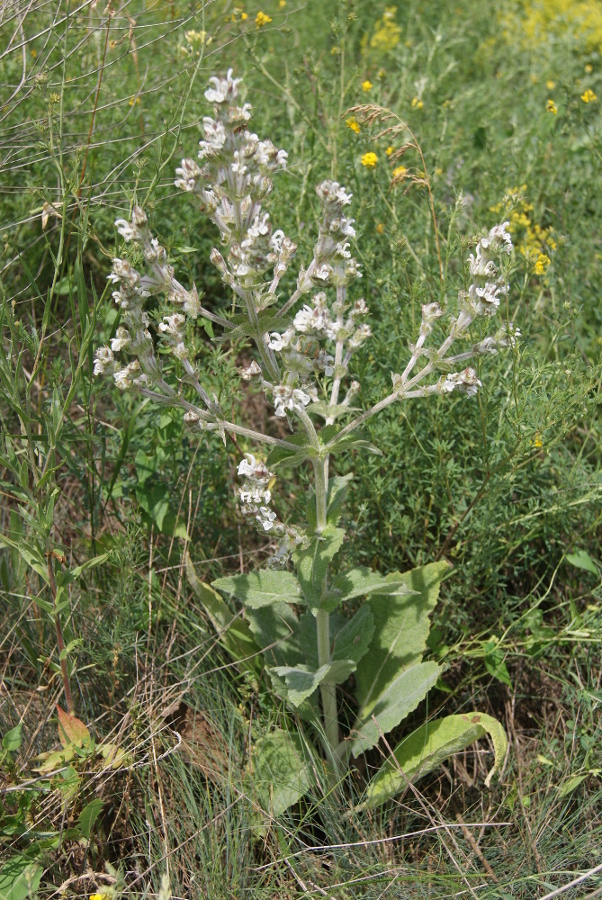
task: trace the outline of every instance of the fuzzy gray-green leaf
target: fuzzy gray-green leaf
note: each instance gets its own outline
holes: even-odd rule
[[[422,660],[430,627],[429,615],[436,604],[441,580],[448,568],[448,563],[440,562],[420,567],[403,574],[394,573],[387,577],[395,582],[399,582],[417,593],[404,596],[372,595],[366,602],[373,614],[375,629],[369,652],[362,658],[357,670],[357,695],[365,716],[369,716],[377,700],[399,674]]]
[[[294,575],[289,572],[266,569],[247,574],[225,577],[213,582],[212,586],[223,592],[234,596],[246,606],[252,609],[256,609],[279,602],[298,603],[302,600],[300,585]]]
[[[486,780],[487,784],[503,762],[507,746],[507,739],[501,724],[490,716],[479,712],[460,715],[453,715],[426,723],[403,740],[393,751],[393,757],[384,764],[369,785],[364,803],[368,808],[378,806],[404,789],[407,785],[434,770],[446,759],[469,746],[487,734],[492,738],[495,754],[495,763]]]

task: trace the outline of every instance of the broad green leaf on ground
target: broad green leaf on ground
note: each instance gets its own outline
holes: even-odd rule
[[[298,603],[302,602],[301,588],[295,576],[290,572],[264,569],[252,573],[226,577],[213,582],[212,586],[220,591],[234,596],[250,609],[257,609],[276,603],[284,602],[289,603]]]
[[[15,752],[19,750],[21,744],[22,734],[22,723],[19,723],[17,726],[5,733],[2,739],[2,749],[8,752]]]
[[[328,524],[321,535],[314,537],[308,549],[297,551],[294,556],[297,573],[305,599],[311,609],[315,614],[320,609],[323,592],[323,584],[329,565],[340,548],[346,531]]]
[[[288,666],[275,666],[273,670],[279,677],[284,679],[287,687],[288,698],[294,706],[298,706],[305,700],[310,697],[330,672],[331,664],[326,664],[316,670],[312,670],[305,666],[292,667]]]
[[[586,551],[579,549],[572,553],[566,555],[566,559],[574,566],[585,570],[597,576],[600,574],[598,568],[595,563]]]
[[[16,855],[5,863],[0,871],[0,899],[5,900],[25,900],[33,895],[39,886],[44,867],[32,861],[25,855]]]
[[[403,671],[391,682],[367,712],[360,711],[359,724],[354,727],[351,749],[355,757],[375,746],[382,734],[386,734],[399,724],[424,699],[439,676],[441,669],[434,661],[418,663]]]
[[[395,594],[402,596],[411,594],[412,590],[405,584],[400,574],[396,581],[394,574],[385,576],[366,567],[358,567],[336,577],[329,586],[328,596],[322,606],[327,609],[334,609],[341,603],[360,597],[364,597],[373,594],[386,595]]]
[[[202,605],[219,637],[219,641],[231,656],[248,670],[258,674],[261,669],[260,648],[253,636],[249,623],[239,616],[234,616],[218,592],[208,585],[202,582],[197,576],[189,554],[187,553],[185,559],[186,571],[189,583],[196,597]]]
[[[374,632],[374,622],[372,613],[368,605],[364,604],[352,618],[337,632],[334,642],[332,656],[332,660],[354,660],[356,664],[367,651]]]
[[[249,779],[252,791],[256,796],[263,810],[271,817],[277,817],[302,797],[312,785],[314,780],[312,767],[308,761],[300,739],[297,735],[287,733],[279,728],[255,742],[252,749]]]
[[[357,674],[357,695],[362,707],[362,718],[368,718],[379,697],[399,674],[422,660],[430,627],[429,616],[438,598],[440,582],[449,567],[446,562],[438,562],[417,568],[401,575],[394,573],[387,577],[395,582],[402,581],[403,585],[417,593],[405,596],[372,595],[366,602],[374,617],[375,631],[369,650],[358,665]]]
[[[485,781],[488,787],[495,772],[499,770],[506,754],[507,740],[504,730],[498,721],[490,716],[480,713],[471,713],[466,715],[453,715],[426,723],[402,741],[393,752],[393,758],[386,761],[369,785],[364,803],[368,807],[376,807],[406,788],[408,782],[415,781],[437,768],[444,760],[469,746],[488,733],[494,745],[495,763]]]

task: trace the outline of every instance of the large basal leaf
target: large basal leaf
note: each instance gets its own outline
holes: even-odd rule
[[[256,795],[263,810],[271,817],[277,817],[301,798],[307,792],[314,782],[313,769],[306,756],[300,738],[296,735],[278,729],[256,741],[252,749],[250,771],[250,784],[252,793]]]
[[[353,660],[356,664],[367,651],[374,632],[374,623],[372,613],[368,605],[363,605],[353,617],[337,632],[334,642],[332,654],[332,660]]]
[[[422,660],[430,627],[429,616],[438,598],[440,582],[448,568],[446,561],[420,567],[403,574],[393,573],[387,577],[396,583],[400,582],[416,593],[404,596],[394,595],[372,595],[366,602],[373,614],[375,629],[369,650],[358,665],[356,677],[357,683],[357,696],[362,708],[361,718],[368,717],[382,694],[399,674]]]
[[[488,733],[494,746],[495,762],[485,782],[488,787],[493,776],[503,763],[507,748],[507,737],[499,721],[481,712],[465,715],[453,715],[426,723],[406,738],[395,748],[392,759],[387,760],[370,783],[362,806],[377,807],[406,788],[408,782],[415,781],[435,769],[446,759],[469,746]]]
[[[266,569],[251,573],[222,578],[212,583],[213,587],[223,592],[234,596],[246,606],[252,609],[258,609],[278,602],[295,603],[300,603],[302,599],[301,587],[293,574],[289,572]]]
[[[376,745],[381,735],[385,735],[395,727],[424,699],[439,676],[441,669],[434,661],[417,664],[401,672],[371,706],[369,712],[362,711],[359,718],[360,724],[354,728],[351,748],[354,758]]]
[[[328,524],[321,535],[314,537],[309,547],[305,550],[297,551],[294,556],[297,574],[306,602],[315,614],[319,610],[322,600],[324,581],[329,565],[341,546],[345,534],[344,530]]]

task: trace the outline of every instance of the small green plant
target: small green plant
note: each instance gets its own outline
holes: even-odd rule
[[[513,247],[505,223],[492,228],[469,258],[470,277],[453,316],[437,302],[423,304],[420,330],[403,371],[392,374],[392,390],[363,413],[355,406],[362,386],[350,375],[354,355],[371,336],[366,302],[348,295],[361,273],[349,249],[356,232],[345,211],[352,198],[337,181],[327,180],[316,187],[322,214],[312,260],[299,270],[295,287],[283,303],[280,298],[297,246],[273,226],[262,204],[272,189],[272,173],[286,167],[287,153],[249,131],[250,104],[236,105],[239,81],[230,70],[225,78],[215,78],[204,96],[215,105],[215,118],[206,117],[198,162],[184,158],[175,184],[193,196],[220,231],[224,253],[213,248],[211,259],[234,296],[237,309],[229,318],[205,309],[194,285],[189,291],[176,279],[165,249],[151,233],[145,211],[134,205],[131,220],[117,219],[118,233],[138,247],[136,259],[146,265],[144,272],[122,257],[115,259],[110,277],[122,319],[109,346],[96,350],[95,373],[111,373],[119,389],[132,389],[164,406],[182,408],[185,423],[194,431],[235,435],[268,448],[265,460],[249,452],[237,467],[242,483],[238,495],[242,515],[263,533],[277,537],[277,547],[265,568],[216,580],[206,604],[227,648],[237,656],[262,652],[276,693],[312,727],[333,783],[346,770],[349,760],[371,749],[416,709],[440,676],[441,666],[424,658],[432,613],[448,564],[442,561],[402,573],[382,574],[365,566],[349,567],[338,561],[345,539],[340,516],[353,477],[332,475],[332,460],[357,449],[379,453],[360,433],[362,424],[396,402],[458,392],[474,397],[482,383],[470,363],[514,345],[520,334],[508,320],[491,335],[489,325],[508,293],[507,272],[502,262]],[[367,787],[363,804],[378,806],[447,757],[488,733],[494,741],[497,768],[505,756],[506,740],[502,727],[489,716],[474,712],[427,723],[400,743]],[[226,341],[253,341],[257,357],[240,369],[241,381],[259,386],[290,434],[282,438],[228,420],[195,361],[193,322],[201,318],[209,335],[219,326]],[[291,730],[273,730],[254,745],[254,780],[270,786],[268,801],[272,812],[280,813],[310,789],[314,767]],[[286,523],[271,506],[274,473],[307,464],[312,474],[304,520]],[[353,675],[353,717],[345,732],[336,689]],[[248,626],[231,625],[216,590],[243,603]],[[157,314],[144,309],[149,296],[165,297],[168,305]],[[114,354],[126,351],[132,359],[120,368]],[[313,293],[310,303],[297,307],[303,297]]]

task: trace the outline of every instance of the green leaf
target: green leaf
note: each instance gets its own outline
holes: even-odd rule
[[[340,548],[346,531],[328,524],[323,532],[312,540],[308,549],[295,551],[294,559],[300,584],[306,601],[315,615],[320,608],[322,601],[324,581],[329,565]]]
[[[79,829],[84,838],[89,841],[93,827],[103,807],[103,801],[97,798],[93,800],[84,807],[78,818],[78,823]]]
[[[48,566],[41,552],[33,545],[22,538],[14,540],[5,535],[0,535],[0,547],[10,548],[16,550],[26,563],[49,585],[49,581]]]
[[[400,581],[417,594],[402,596],[373,595],[366,602],[373,614],[375,629],[369,652],[362,658],[357,670],[357,697],[363,709],[362,717],[369,716],[378,698],[392,681],[404,670],[420,662],[424,653],[430,626],[429,616],[437,601],[440,583],[449,566],[444,561],[420,567],[403,574],[393,573],[387,577],[396,582]]]
[[[435,662],[431,661],[412,666],[399,674],[380,695],[375,703],[371,704],[368,711],[362,710],[359,717],[360,723],[353,730],[356,735],[351,748],[354,758],[376,745],[382,734],[386,734],[399,724],[424,699],[439,676],[441,669]]]
[[[581,549],[579,549],[572,553],[566,555],[566,559],[574,566],[585,570],[597,576],[599,575],[599,570],[595,563],[586,551]]]
[[[332,660],[353,660],[356,664],[367,651],[374,632],[374,622],[372,613],[368,605],[363,605],[353,617],[337,633],[334,642],[332,656]]]
[[[309,437],[305,432],[297,434],[291,435],[287,438],[287,443],[290,444],[290,448],[278,446],[271,450],[267,457],[266,464],[271,469],[279,467],[292,466],[297,466],[305,460],[310,458],[316,455],[316,450],[312,446]]]
[[[273,671],[286,682],[289,700],[294,706],[298,706],[305,700],[310,697],[330,672],[331,664],[325,664],[317,670],[312,671],[309,667],[301,665],[297,667],[283,666],[274,667]]]
[[[355,407],[343,404],[331,405],[323,401],[317,401],[306,407],[309,414],[316,414],[325,419],[330,418],[334,420],[338,419],[341,415],[347,415],[350,413],[358,411],[359,407]]]
[[[498,720],[480,712],[466,715],[453,715],[426,723],[402,741],[393,752],[393,758],[386,761],[369,785],[363,805],[367,807],[376,807],[406,788],[408,782],[415,781],[437,768],[446,759],[488,734],[494,743],[495,763],[486,780],[488,787],[494,773],[499,769],[505,757],[507,746],[507,739],[504,731]]]
[[[303,654],[299,639],[300,621],[290,606],[286,603],[281,602],[267,607],[246,610],[246,615],[252,632],[269,665],[285,665],[294,666],[303,661],[312,663]]]
[[[0,897],[4,900],[25,900],[29,897],[38,889],[43,871],[43,866],[31,861],[29,857],[22,855],[16,855],[7,861],[0,871]]]
[[[254,638],[249,623],[239,616],[234,616],[218,592],[200,580],[196,574],[190,555],[186,552],[185,561],[186,571],[189,583],[196,597],[202,605],[213,627],[218,634],[220,643],[233,658],[247,669],[257,675],[261,671],[260,648]]]
[[[503,649],[498,645],[496,640],[490,640],[485,647],[484,663],[487,670],[490,675],[509,687],[512,687],[512,682],[506,665],[504,659],[505,657]]]
[[[299,736],[295,734],[289,734],[279,728],[255,742],[252,750],[250,780],[251,791],[256,795],[263,810],[271,817],[279,816],[302,797],[314,783],[313,768],[308,760]]]
[[[90,559],[83,564],[74,568],[69,571],[70,580],[76,579],[84,572],[92,568],[94,568],[104,563],[109,557],[109,553],[105,553]]]
[[[301,588],[295,576],[291,572],[266,569],[247,574],[232,576],[219,579],[212,583],[213,587],[227,594],[234,596],[246,606],[252,609],[256,609],[276,603],[284,602],[289,603],[300,603],[302,599]]]
[[[20,748],[22,736],[22,723],[20,723],[5,734],[2,740],[2,749],[9,752],[17,752]]]
[[[328,598],[322,606],[330,611],[340,604],[359,597],[363,597],[376,593],[383,595],[395,594],[399,596],[406,596],[414,592],[403,582],[403,576],[399,575],[396,580],[392,575],[384,576],[366,567],[358,567],[338,576],[334,579],[329,587]]]
[[[569,795],[587,778],[587,774],[569,777],[562,785],[557,788],[557,796],[561,798]]]
[[[58,728],[60,741],[63,747],[67,748],[71,745],[84,748],[88,747],[92,744],[92,739],[89,731],[86,725],[80,720],[64,711],[61,707],[57,705],[57,711],[59,722]]]
[[[170,491],[167,485],[157,481],[154,481],[148,484],[146,482],[139,484],[136,490],[136,497],[140,505],[150,518],[153,523],[160,532],[162,532],[164,521],[169,511],[169,505]]]
[[[353,478],[353,474],[349,474],[344,476],[336,476],[330,479],[329,486],[327,506],[327,523],[333,525],[338,525],[342,511],[342,507],[346,499],[350,483]]]

